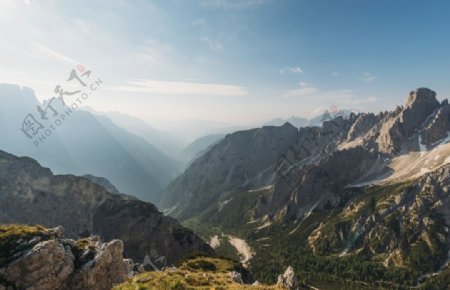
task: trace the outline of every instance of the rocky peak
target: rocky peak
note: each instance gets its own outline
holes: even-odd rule
[[[436,92],[426,88],[420,88],[415,91],[411,93],[405,105],[405,107],[401,114],[405,137],[410,137],[415,130],[420,129],[420,127],[427,119],[440,105],[436,98]]]
[[[405,146],[407,146],[411,137],[418,131],[421,131],[426,124],[425,124],[436,110],[440,108],[440,104],[436,98],[436,92],[426,88],[420,88],[411,92],[408,97],[404,107],[397,108],[393,115],[387,116],[382,125],[380,130],[380,134],[377,140],[378,145],[381,152],[389,154],[397,154],[407,149]]]
[[[419,88],[414,91],[411,91],[409,95],[405,104],[406,108],[410,107],[419,106],[431,106],[435,107],[439,104],[436,98],[436,92],[427,88]]]

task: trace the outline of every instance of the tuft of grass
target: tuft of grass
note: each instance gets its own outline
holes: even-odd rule
[[[94,258],[96,254],[96,248],[95,246],[90,239],[86,238],[82,238],[84,239],[80,239],[75,242],[75,247],[72,247],[72,251],[75,257],[75,269],[80,269],[85,262]]]

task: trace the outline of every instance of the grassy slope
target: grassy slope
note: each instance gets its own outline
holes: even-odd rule
[[[139,275],[127,282],[117,286],[112,290],[142,290],[146,289],[171,290],[194,290],[201,289],[208,290],[212,289],[221,290],[227,290],[225,289],[236,290],[252,289],[259,290],[274,290],[279,288],[272,286],[257,286],[243,285],[233,282],[229,272],[236,270],[236,263],[228,260],[206,257],[198,257],[193,259],[182,262],[176,269],[167,269],[164,271],[154,272],[150,272]]]

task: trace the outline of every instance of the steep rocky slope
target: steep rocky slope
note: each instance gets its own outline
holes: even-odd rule
[[[179,177],[169,185],[161,203],[164,208],[174,207],[173,215],[182,218],[188,217],[191,213],[200,211],[206,206],[216,202],[228,193],[241,188],[249,188],[271,184],[274,178],[276,169],[274,165],[279,156],[288,149],[297,137],[297,129],[288,123],[281,127],[267,127],[246,131],[240,131],[227,136],[218,144],[196,161]]]
[[[35,160],[25,157],[19,157],[0,151],[0,223],[13,223],[40,224],[50,227],[61,225],[65,228],[67,236],[71,238],[83,237],[93,234],[99,235],[107,241],[117,239],[124,241],[125,255],[141,262],[145,255],[151,255],[155,259],[165,257],[159,261],[165,264],[170,264],[186,256],[199,252],[211,253],[211,249],[189,230],[183,227],[170,217],[166,217],[152,204],[118,194],[114,194],[107,191],[102,187],[86,178],[69,175],[53,175],[50,169],[41,167]]]
[[[214,245],[219,254],[234,256],[228,237],[232,235],[246,241],[254,254],[248,265],[260,279],[273,282],[272,271],[290,265],[305,270],[312,284],[324,280],[352,283],[356,281],[387,287],[407,287],[415,285],[430,274],[444,269],[448,258],[450,214],[448,198],[450,139],[448,132],[450,121],[449,105],[447,101],[438,102],[434,91],[421,87],[408,95],[404,105],[391,112],[350,114],[347,118],[339,117],[326,122],[320,127],[301,128],[293,132],[279,127],[269,127],[231,134],[200,158],[167,188],[165,205],[172,208],[172,214],[202,235],[206,239],[214,238]],[[262,143],[254,134],[266,130],[280,132],[281,136],[266,139]],[[253,150],[246,156],[228,149],[237,148],[238,144]],[[269,162],[262,167],[254,166],[255,159]],[[270,178],[260,180],[253,178],[267,172]],[[231,174],[238,167],[240,173],[237,177]],[[282,146],[276,145],[279,140],[285,140]],[[169,201],[177,195],[177,202]],[[204,187],[205,183],[218,186]],[[266,172],[259,168],[269,168]]]

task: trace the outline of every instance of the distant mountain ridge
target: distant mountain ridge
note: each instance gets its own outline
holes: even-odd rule
[[[277,118],[265,123],[263,126],[281,126],[285,123],[287,122],[294,126],[295,127],[299,128],[307,125],[309,120],[305,118],[293,116],[286,119],[282,118]]]
[[[401,153],[419,150],[419,146],[431,146],[435,142],[447,136],[448,103],[444,101],[441,105],[435,98],[436,93],[428,89],[421,88],[411,93],[404,107],[399,107],[395,112],[375,114],[355,113],[346,111],[334,119],[326,120],[321,127],[305,127],[298,129],[288,123],[280,127],[266,127],[229,134],[189,167],[184,174],[179,177],[167,187],[161,204],[164,208],[176,206],[173,200],[184,200],[182,206],[173,212],[174,216],[183,218],[191,217],[196,210],[189,210],[190,199],[193,207],[198,207],[201,203],[219,199],[236,190],[255,189],[273,185],[274,191],[266,205],[257,211],[260,218],[267,214],[271,217],[277,216],[284,207],[283,217],[297,218],[315,206],[322,207],[327,203],[335,204],[338,200],[334,189],[350,184],[363,182],[389,173],[389,169],[384,162],[385,159],[391,159]],[[300,203],[296,202],[301,195],[304,202]],[[328,174],[318,174],[324,170]],[[424,144],[419,144],[418,137]],[[207,167],[207,174],[202,170]]]
[[[100,112],[93,109],[87,108],[86,110],[97,116],[103,116],[108,118],[115,124],[120,127],[129,131],[134,134],[139,136],[143,138],[150,144],[154,145],[159,150],[165,153],[164,154],[173,158],[177,156],[182,146],[180,140],[170,134],[166,132],[161,131],[153,127],[146,122],[136,117],[130,116],[130,115],[115,111],[111,112]]]
[[[116,185],[121,192],[133,195],[146,201],[158,201],[161,189],[180,173],[179,164],[174,160],[163,153],[143,138],[117,126],[106,117],[93,115],[85,111],[77,111],[72,113],[70,117],[37,147],[19,129],[25,117],[29,114],[35,114],[40,121],[36,108],[39,104],[32,90],[12,85],[0,84],[0,100],[7,105],[0,107],[0,128],[3,133],[0,143],[0,148],[17,155],[33,157],[43,164],[52,168],[58,173],[69,173],[81,175],[89,174],[105,177]],[[55,107],[59,113],[68,108],[60,106]]]
[[[180,158],[189,162],[186,164],[189,165],[197,158],[201,156],[209,150],[214,145],[228,134],[238,131],[249,130],[245,128],[233,128],[236,130],[223,133],[211,134],[198,138],[193,141],[181,151]],[[293,116],[285,119],[283,118],[277,118],[264,123],[262,127],[269,126],[281,126],[288,123],[297,128],[309,126],[320,126],[324,121],[328,121],[339,116],[347,117],[351,113],[356,111],[352,110],[338,110],[331,112],[325,110],[322,114],[310,119]]]

